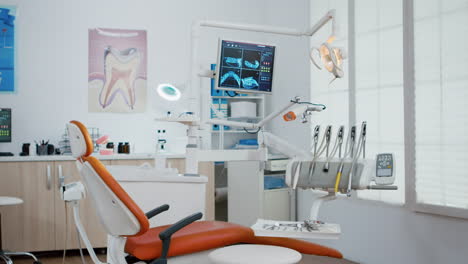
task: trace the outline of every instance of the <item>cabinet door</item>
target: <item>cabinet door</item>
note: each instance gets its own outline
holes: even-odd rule
[[[263,200],[263,218],[265,219],[281,221],[292,221],[292,216],[290,215],[291,211],[291,197],[292,195],[290,189],[284,188],[279,189],[267,190],[263,192],[264,197]]]
[[[166,164],[167,167],[170,168],[174,168],[178,170],[178,172],[182,174],[185,173],[185,159],[178,158],[175,158],[171,159],[167,159]]]
[[[214,162],[200,162],[199,165],[199,174],[206,176],[208,180],[206,187],[206,196],[205,200],[206,204],[205,219],[210,221],[214,220],[215,216],[215,181],[214,166]]]
[[[199,162],[199,174],[207,177],[208,181],[206,187],[206,194],[205,203],[206,209],[204,214],[205,220],[214,220],[215,212],[215,200],[214,202],[215,193],[214,162]],[[185,159],[177,158],[167,159],[167,166],[169,167],[178,169],[179,173],[185,173]]]
[[[25,202],[23,204],[11,206],[3,206],[0,210],[2,217],[2,237],[3,247],[16,251],[46,251],[55,249],[54,193],[53,182],[53,162],[0,162],[0,194],[3,196],[12,196],[20,198]]]
[[[70,204],[66,204],[61,198],[59,188],[60,187],[59,178],[60,170],[65,179],[65,183],[81,181],[81,177],[74,161],[65,161],[61,162],[56,162],[54,167],[56,174],[54,186],[56,190],[55,195],[55,211],[56,231],[55,236],[56,246],[56,250],[60,250],[64,249],[66,244],[67,249],[75,249],[79,248],[78,241],[78,236],[73,218],[72,205]],[[107,235],[100,223],[90,197],[87,197],[80,201],[80,218],[92,245],[96,248],[106,247],[107,241]],[[81,247],[85,249],[85,245],[81,242]],[[109,162],[103,161],[104,165]]]

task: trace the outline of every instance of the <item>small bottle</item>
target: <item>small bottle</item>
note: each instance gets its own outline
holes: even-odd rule
[[[119,142],[118,147],[118,151],[117,151],[119,154],[124,153],[123,148],[124,144],[123,146],[123,142]]]
[[[125,142],[124,149],[124,153],[126,154],[130,154],[130,147],[129,142]]]

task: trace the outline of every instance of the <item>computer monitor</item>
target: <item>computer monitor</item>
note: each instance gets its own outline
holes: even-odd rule
[[[5,108],[0,108],[0,142],[11,142],[11,119],[11,109]]]
[[[216,76],[217,89],[234,91],[240,93],[264,93],[271,94],[273,86],[274,60],[275,58],[275,46],[262,44],[223,40],[220,40],[219,47],[218,69]]]

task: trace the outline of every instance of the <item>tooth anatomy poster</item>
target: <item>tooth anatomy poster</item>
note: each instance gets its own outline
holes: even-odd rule
[[[145,30],[134,30],[114,29],[97,28],[89,30],[89,45],[88,106],[89,112],[139,113],[146,111],[147,91],[146,87],[147,77],[147,34]]]
[[[15,28],[16,8],[12,6],[6,6],[0,5],[0,92],[15,92]]]

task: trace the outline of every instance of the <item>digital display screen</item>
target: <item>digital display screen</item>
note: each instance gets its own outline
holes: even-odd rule
[[[222,40],[221,42],[219,68],[218,73],[218,88],[222,90],[233,90],[241,93],[245,92],[254,93],[272,93],[273,72],[275,53],[275,46]]]
[[[391,177],[393,174],[393,155],[391,154],[380,154],[378,155],[377,156],[377,171],[376,176],[379,177]]]
[[[0,108],[0,142],[11,142],[11,109]]]

